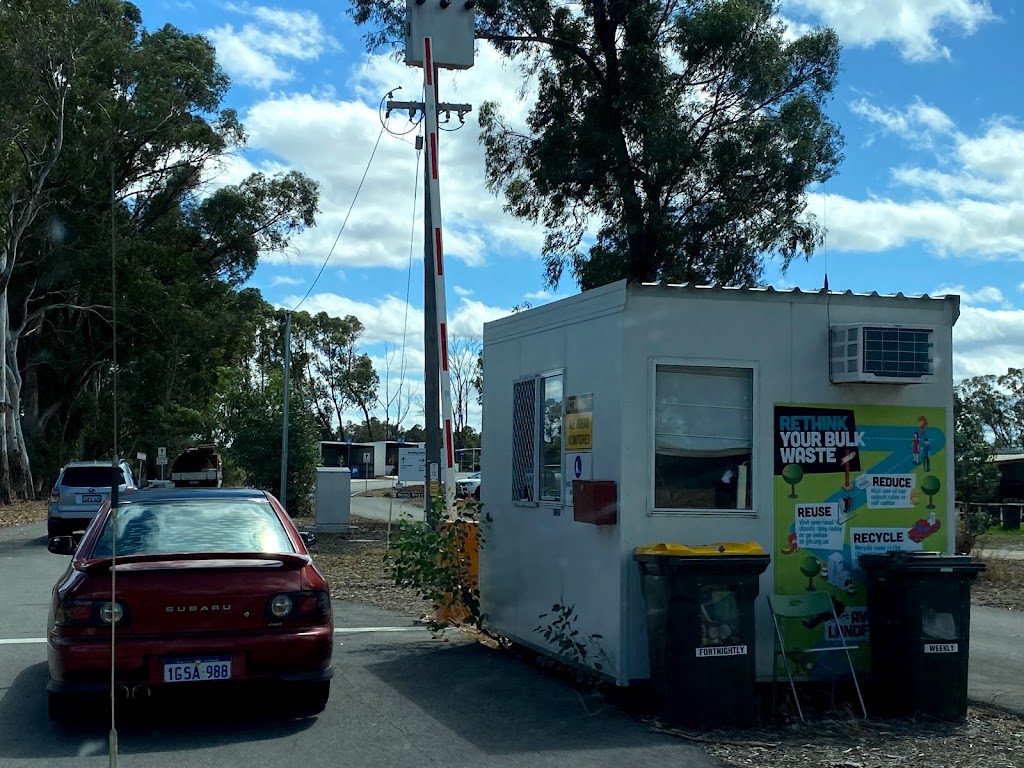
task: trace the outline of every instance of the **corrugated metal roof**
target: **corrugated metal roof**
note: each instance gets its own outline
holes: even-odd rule
[[[999,463],[1024,460],[1024,453],[1006,453],[1004,454],[997,454],[992,458],[992,462]]]
[[[796,287],[784,289],[778,289],[772,286],[762,287],[743,287],[737,286],[703,285],[692,283],[643,282],[635,284],[645,287],[661,287],[694,291],[713,291],[760,294],[821,295],[902,299],[918,299],[932,301],[944,301],[951,299],[959,302],[959,294],[947,294],[932,296],[926,293],[920,294],[905,294],[901,292],[893,294],[881,294],[876,291],[868,293],[858,293],[851,290],[843,291],[838,291],[822,289],[806,291]]]

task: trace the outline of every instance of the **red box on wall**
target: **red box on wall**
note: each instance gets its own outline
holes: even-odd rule
[[[617,521],[617,490],[615,481],[587,480],[573,480],[573,508],[575,521],[599,525],[615,525]]]

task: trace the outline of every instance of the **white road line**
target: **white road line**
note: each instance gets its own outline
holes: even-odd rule
[[[378,633],[386,633],[416,631],[423,631],[427,627],[419,626],[407,626],[389,627],[386,626],[382,627],[349,627],[335,628],[335,634]],[[10,638],[4,639],[0,638],[0,645],[43,644],[47,642],[46,638]]]
[[[373,633],[399,632],[418,631],[426,630],[426,626],[400,626],[398,627],[375,627],[335,628],[335,634]]]

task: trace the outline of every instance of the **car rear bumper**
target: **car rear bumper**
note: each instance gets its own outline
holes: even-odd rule
[[[333,627],[326,625],[312,628],[229,635],[210,635],[169,638],[120,636],[116,642],[115,685],[147,685],[153,688],[185,689],[224,686],[239,683],[297,683],[327,680],[332,677]],[[51,636],[48,640],[49,691],[68,693],[94,693],[110,690],[110,638]],[[230,655],[232,662],[231,679],[220,683],[163,683],[163,659]]]

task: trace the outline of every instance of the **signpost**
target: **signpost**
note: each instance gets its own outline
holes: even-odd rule
[[[157,456],[156,463],[160,468],[160,481],[164,480],[164,468],[167,463],[166,447],[159,447]]]

